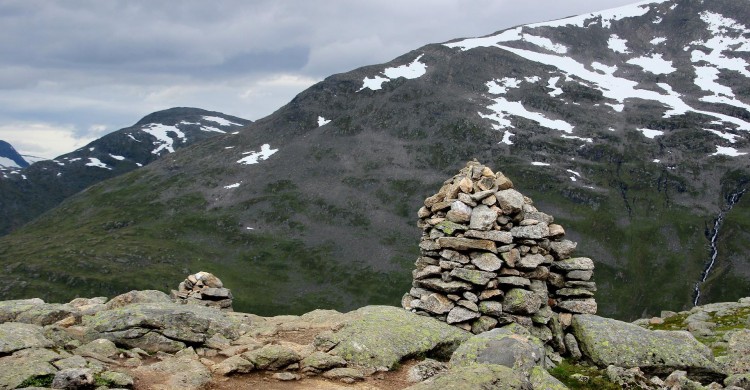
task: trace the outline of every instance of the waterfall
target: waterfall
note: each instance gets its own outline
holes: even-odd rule
[[[694,284],[693,301],[694,306],[697,306],[701,297],[701,292],[700,287],[707,279],[716,261],[718,253],[718,247],[717,245],[720,228],[726,215],[740,199],[747,190],[746,188],[732,193],[727,197],[727,205],[721,209],[717,217],[714,222],[714,226],[710,232],[710,257],[704,268],[699,281]]]

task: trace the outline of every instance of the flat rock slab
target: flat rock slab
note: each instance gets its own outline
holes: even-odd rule
[[[493,364],[473,364],[471,365],[452,368],[424,382],[409,387],[405,390],[432,390],[436,389],[447,390],[486,389],[511,390],[526,390],[531,388],[528,380],[518,373],[507,367]]]
[[[208,368],[195,358],[187,357],[174,357],[146,366],[139,367],[133,371],[139,376],[145,376],[159,380],[159,385],[164,386],[154,388],[189,390],[201,390],[206,388],[211,380],[211,374]]]
[[[8,322],[0,324],[0,354],[8,354],[19,350],[31,348],[44,348],[53,346],[53,342],[46,338],[42,327],[37,325],[21,323]]]
[[[470,365],[479,363],[505,366],[514,370],[528,375],[533,367],[545,365],[545,350],[544,345],[538,338],[531,336],[526,329],[516,324],[512,324],[501,328],[497,328],[474,336],[459,346],[452,356],[450,362],[453,367]]]
[[[239,337],[240,321],[216,309],[201,306],[176,304],[171,303],[140,303],[130,304],[110,310],[103,310],[92,316],[84,318],[83,324],[91,330],[88,335],[91,339],[104,338],[112,341],[119,345],[141,348],[149,352],[175,352],[188,344],[202,344],[213,335],[220,334],[231,341]]]
[[[602,368],[611,365],[627,368],[638,367],[650,374],[668,374],[676,370],[684,370],[693,378],[719,381],[724,378],[717,365],[709,348],[696,340],[690,333],[682,331],[651,331],[633,324],[594,315],[574,315],[572,323],[573,332],[584,355]]]
[[[417,315],[400,308],[385,306],[368,306],[346,314],[349,319],[338,331],[328,336],[335,347],[329,352],[343,358],[351,364],[370,368],[384,367],[391,369],[406,357],[432,352],[447,357],[464,341],[472,334],[432,318]],[[321,343],[321,340],[316,340],[316,344]]]
[[[29,349],[16,352],[10,356],[5,356],[0,358],[0,389],[15,389],[27,379],[38,376],[55,374],[58,370],[49,362],[65,357],[53,351],[44,349]]]
[[[43,305],[44,301],[38,298],[32,298],[34,299],[12,300],[4,301],[0,302],[0,322],[8,322],[15,321],[16,317],[21,313],[29,310],[37,306]]]

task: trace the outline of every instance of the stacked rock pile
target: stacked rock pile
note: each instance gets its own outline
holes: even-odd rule
[[[420,244],[421,253],[413,273],[413,287],[402,299],[403,307],[416,313],[431,316],[474,333],[481,333],[512,322],[520,324],[561,353],[566,352],[565,344],[575,342],[574,338],[565,336],[565,330],[571,324],[573,314],[595,314],[597,306],[593,297],[597,287],[591,280],[595,263],[587,257],[570,258],[577,244],[564,238],[564,227],[554,223],[554,217],[537,210],[530,199],[513,188],[513,183],[504,175],[474,161],[469,163],[457,175],[445,182],[438,193],[426,199],[418,214],[423,234]]]
[[[177,290],[172,290],[171,295],[172,299],[179,303],[188,304],[194,304],[211,307],[215,307],[224,310],[231,311],[233,297],[231,291],[223,286],[222,281],[214,275],[207,272],[202,271],[188,276],[184,281],[180,283]]]

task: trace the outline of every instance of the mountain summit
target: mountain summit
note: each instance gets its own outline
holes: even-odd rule
[[[60,203],[63,199],[100,181],[126,173],[150,163],[160,157],[215,135],[236,131],[251,121],[216,112],[193,108],[180,107],[159,111],[148,115],[134,125],[108,134],[79,149],[50,160],[39,161],[32,165],[6,166],[3,170],[0,158],[0,234],[5,234]],[[4,147],[0,142],[0,156]]]
[[[12,145],[5,141],[0,140],[0,168],[22,168],[26,167],[30,165],[15,149]]]
[[[750,181],[747,132],[750,128],[750,27],[750,11],[745,0],[666,0],[649,2],[555,21],[521,26],[481,37],[424,46],[384,64],[369,66],[329,77],[295,97],[290,103],[236,135],[220,135],[131,173],[89,188],[24,228],[0,240],[0,256],[10,275],[2,298],[43,295],[61,300],[78,295],[111,294],[135,288],[152,288],[159,282],[198,268],[217,269],[235,288],[235,308],[262,314],[300,312],[323,306],[344,310],[366,304],[396,303],[409,284],[420,234],[414,223],[423,199],[441,187],[443,180],[473,157],[505,173],[539,208],[555,215],[570,239],[580,243],[576,254],[596,259],[599,313],[630,319],[665,308],[691,306],[697,294],[703,301],[735,300],[750,290],[750,265],[743,254],[748,250],[750,210],[741,198]]]

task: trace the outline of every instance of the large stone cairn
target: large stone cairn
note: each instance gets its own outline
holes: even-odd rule
[[[426,199],[418,214],[423,234],[420,244],[421,253],[413,273],[413,287],[402,299],[402,307],[419,314],[431,316],[474,333],[481,333],[512,322],[522,325],[559,352],[566,353],[566,344],[576,340],[565,335],[574,314],[595,314],[597,306],[593,297],[597,287],[591,280],[595,263],[589,258],[570,258],[577,244],[564,238],[564,227],[553,223],[554,217],[537,210],[530,199],[514,189],[511,181],[501,173],[497,173],[473,160],[455,176],[444,184],[438,193]]]
[[[215,307],[223,310],[232,311],[232,304],[233,296],[231,292],[228,288],[224,288],[222,281],[214,275],[207,272],[201,271],[197,273],[190,275],[182,282],[178,285],[178,290],[172,290],[171,295],[172,299],[179,303],[188,304],[193,304],[211,307]]]

